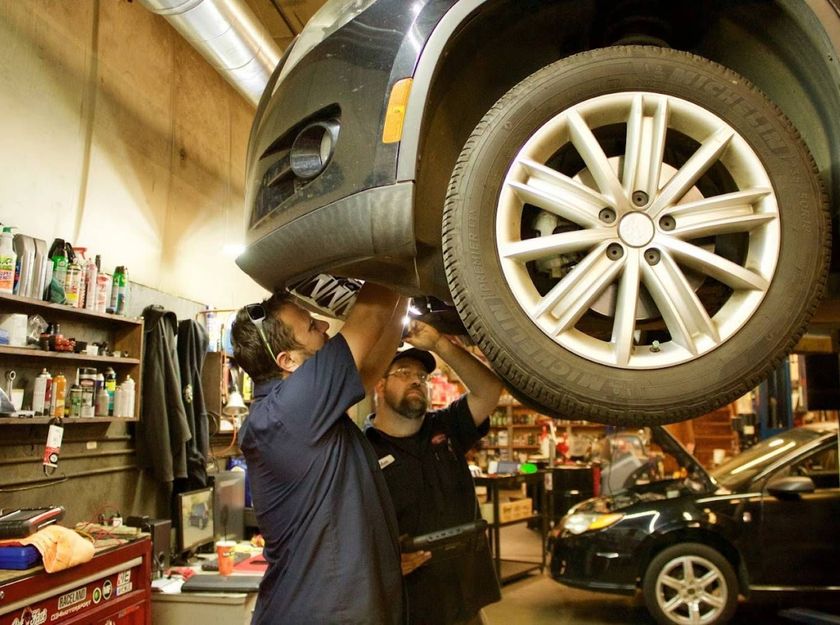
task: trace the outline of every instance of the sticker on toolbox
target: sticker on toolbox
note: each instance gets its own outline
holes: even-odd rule
[[[28,607],[23,610],[20,616],[12,621],[12,625],[43,625],[47,620],[47,609],[32,609]]]
[[[85,600],[87,596],[87,588],[80,588],[58,597],[58,609],[61,610]]]
[[[110,579],[104,581],[102,589],[103,596],[106,601],[110,599],[112,595],[113,587]]]

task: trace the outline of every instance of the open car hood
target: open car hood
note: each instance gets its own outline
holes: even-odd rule
[[[659,445],[665,452],[669,453],[679,462],[680,466],[685,468],[689,477],[696,481],[702,482],[711,492],[720,487],[711,475],[688,450],[667,431],[661,426],[650,426],[651,434],[653,441]]]

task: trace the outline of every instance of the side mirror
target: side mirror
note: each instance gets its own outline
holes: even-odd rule
[[[779,499],[797,499],[801,493],[811,493],[815,491],[815,485],[811,478],[803,476],[788,476],[772,480],[767,486],[767,489],[770,494]]]

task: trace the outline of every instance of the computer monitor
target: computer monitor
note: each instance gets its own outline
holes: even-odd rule
[[[215,490],[215,527],[217,539],[224,540],[243,540],[244,536],[245,481],[245,471],[220,471],[210,476]]]
[[[216,536],[214,522],[214,487],[209,487],[177,494],[178,530],[178,549],[182,558],[187,559],[192,555],[202,546],[214,542]]]

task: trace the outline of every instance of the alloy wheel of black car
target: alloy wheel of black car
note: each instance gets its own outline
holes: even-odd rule
[[[661,625],[721,625],[731,619],[737,605],[738,588],[734,570],[727,560],[715,550],[701,544],[687,543],[673,546],[665,550],[652,560],[643,579],[643,592],[646,608]]]
[[[465,145],[450,180],[443,220],[444,261],[453,298],[467,330],[515,392],[549,415],[631,425],[645,425],[683,420],[711,410],[753,389],[794,345],[816,306],[826,280],[829,240],[827,203],[814,162],[792,125],[764,95],[734,72],[689,53],[633,45],[582,53],[545,67],[513,88],[486,114]]]

